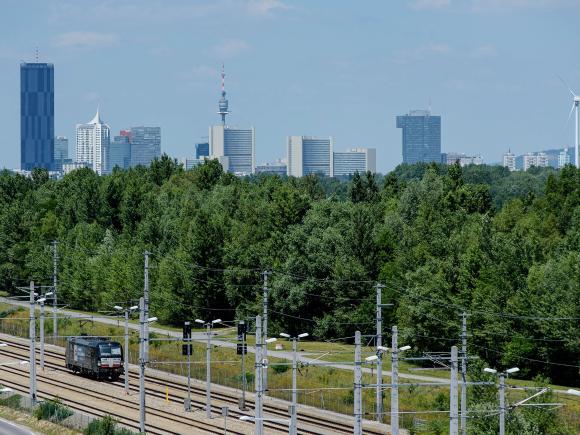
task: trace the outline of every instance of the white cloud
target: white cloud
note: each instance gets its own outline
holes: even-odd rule
[[[247,9],[251,14],[260,15],[266,15],[272,12],[277,11],[281,11],[290,9],[291,8],[280,0],[249,0],[247,4]]]
[[[508,12],[516,10],[533,9],[537,10],[554,9],[568,9],[573,8],[580,9],[580,2],[577,0],[470,0],[470,10],[477,13],[500,12]]]
[[[487,59],[492,58],[496,56],[498,52],[496,46],[492,44],[484,44],[472,50],[468,57],[475,59]]]
[[[406,64],[412,62],[419,61],[431,56],[439,57],[448,56],[453,52],[453,48],[449,45],[445,43],[438,43],[432,42],[417,48],[398,51],[395,55],[394,62],[400,64]]]
[[[439,9],[450,6],[452,0],[409,0],[409,4],[412,9],[419,10]]]
[[[250,47],[245,41],[238,39],[230,39],[216,45],[211,48],[211,52],[222,59],[226,58],[230,58],[248,50]]]
[[[108,33],[88,32],[78,31],[59,34],[53,40],[53,45],[57,47],[89,48],[98,47],[104,47],[114,45],[120,40],[116,34]]]

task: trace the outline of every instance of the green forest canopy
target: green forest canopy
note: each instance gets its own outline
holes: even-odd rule
[[[30,179],[5,171],[0,174],[0,288],[12,293],[31,280],[50,285],[52,270],[51,240],[59,240],[59,302],[81,310],[99,310],[143,295],[143,251],[151,251],[151,312],[169,325],[196,318],[241,319],[257,315],[261,309],[262,271],[269,271],[270,331],[307,332],[319,339],[351,337],[356,329],[374,334],[375,282],[384,283],[383,302],[393,302],[394,308],[384,308],[385,324],[399,326],[400,342],[413,345],[415,351],[446,351],[459,340],[462,311],[468,312],[469,350],[495,368],[519,365],[525,378],[541,374],[563,384],[579,385],[580,342],[580,172],[570,165],[560,171],[541,169],[511,173],[503,167],[478,166],[402,165],[387,175],[357,174],[349,181],[316,177],[288,178],[266,175],[241,178],[225,173],[215,160],[187,172],[165,155],[148,167],[138,167],[100,177],[88,169],[77,170],[54,182],[40,169]]]

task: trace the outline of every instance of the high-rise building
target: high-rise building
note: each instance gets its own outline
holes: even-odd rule
[[[415,110],[404,116],[397,116],[396,121],[396,127],[402,129],[402,145],[403,163],[413,164],[420,162],[435,162],[439,163],[441,160],[441,116],[432,116],[429,110]]]
[[[354,174],[355,172],[364,173],[368,171],[372,172],[376,172],[376,148],[353,148],[345,152],[333,152],[333,176],[337,177],[342,176],[346,176]]]
[[[256,174],[273,174],[281,176],[287,176],[287,165],[283,160],[279,160],[271,163],[265,163],[261,165],[257,165],[255,171]]]
[[[211,158],[218,158],[226,170],[237,175],[249,175],[254,173],[255,167],[255,132],[254,128],[246,129],[233,128],[225,125],[216,125],[209,128],[209,150]],[[227,159],[219,159],[222,157],[227,157]]]
[[[526,153],[523,157],[523,170],[526,171],[533,166],[536,167],[549,167],[549,162],[547,154],[543,152],[536,153],[538,154],[530,153]]]
[[[131,161],[131,146],[128,135],[118,135],[120,136],[115,136],[113,140],[110,144],[109,151],[109,161],[107,167],[107,171],[108,173],[112,172],[115,167],[119,167],[121,169],[126,169],[130,167]]]
[[[142,126],[138,127],[132,127],[128,136],[130,139],[130,146],[131,166],[143,165],[144,166],[149,166],[154,159],[161,157],[161,131],[160,127],[147,127]]]
[[[460,166],[467,166],[472,164],[477,165],[483,165],[483,159],[481,155],[469,155],[462,153],[451,152],[449,153],[442,153],[442,163],[448,165],[452,165],[459,161]]]
[[[77,124],[76,129],[76,162],[89,164],[93,171],[100,175],[107,173],[108,158],[110,139],[110,129],[108,125],[103,123],[100,117],[98,108],[95,117],[86,124]]]
[[[508,168],[511,171],[516,171],[516,155],[509,150],[508,151],[508,152],[503,155],[503,166]]]
[[[54,155],[54,69],[53,64],[45,63],[21,63],[20,68],[21,126],[21,169],[29,171],[35,168],[53,169]]]
[[[64,136],[57,136],[54,141],[54,154],[53,158],[54,162],[54,170],[58,171],[62,171],[62,165],[65,161],[69,159],[68,146],[68,138]]]
[[[289,136],[287,139],[287,159],[288,175],[298,177],[310,174],[320,174],[331,177],[333,176],[333,138],[330,137],[326,139],[308,136]]]
[[[183,167],[186,171],[189,170],[193,169],[198,166],[203,164],[204,162],[204,158],[198,159],[193,159],[185,157],[180,159],[180,163],[184,166]]]
[[[195,146],[195,153],[196,159],[201,159],[199,158],[208,157],[210,154],[209,149],[209,145],[208,141],[203,143],[196,143]]]
[[[558,156],[558,168],[562,168],[567,165],[572,163],[571,162],[571,157],[569,153],[567,148],[566,148],[560,152]]]

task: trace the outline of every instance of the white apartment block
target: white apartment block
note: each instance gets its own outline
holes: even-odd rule
[[[104,124],[100,118],[98,109],[95,117],[86,124],[77,124],[76,129],[76,162],[86,164],[98,174],[102,175],[108,171],[107,165],[110,140],[110,129],[108,125]]]

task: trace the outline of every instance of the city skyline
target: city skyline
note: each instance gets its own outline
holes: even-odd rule
[[[164,132],[163,151],[174,157],[194,156],[194,144],[203,141],[208,126],[220,121],[216,111],[222,61],[228,73],[229,125],[256,127],[256,162],[274,161],[283,156],[286,136],[296,134],[335,137],[337,150],[361,146],[377,149],[377,171],[386,172],[401,162],[400,131],[395,128],[395,115],[432,104],[433,111],[445,119],[441,151],[483,155],[485,162],[499,162],[507,147],[518,154],[573,145],[573,125],[565,125],[569,104],[567,90],[555,76],[560,73],[574,89],[580,82],[580,61],[566,55],[579,31],[572,25],[574,13],[580,6],[568,1],[532,2],[528,1],[480,2],[431,1],[369,2],[367,8],[352,9],[339,4],[330,9],[313,2],[250,1],[180,2],[162,8],[159,2],[111,1],[96,0],[90,3],[60,1],[36,2],[34,9],[9,0],[2,22],[6,37],[0,47],[0,85],[4,98],[0,105],[0,115],[7,125],[0,167],[19,167],[18,68],[20,60],[33,60],[35,47],[40,47],[39,61],[55,64],[55,134],[74,138],[74,126],[100,105],[114,131],[128,125],[159,125]],[[307,30],[297,38],[285,37],[303,23]],[[30,27],[17,28],[18,16],[28,15]],[[210,29],[219,24],[225,31],[218,36],[210,35]],[[338,29],[345,26],[355,30],[344,36]],[[494,34],[487,32],[493,20]],[[525,115],[521,107],[533,107]],[[76,23],[83,16],[83,29]],[[180,31],[167,33],[169,27]]]

